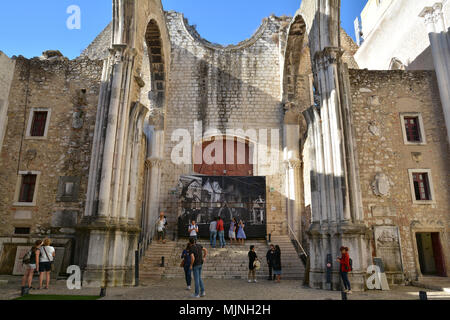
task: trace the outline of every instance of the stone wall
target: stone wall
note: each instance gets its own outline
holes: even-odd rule
[[[450,249],[448,243],[450,200],[450,154],[446,136],[445,124],[434,72],[418,72],[350,70],[350,79],[352,91],[354,121],[356,133],[364,211],[364,218],[368,226],[375,232],[397,226],[400,234],[401,260],[406,277],[414,277],[418,275],[419,267],[415,236],[415,231],[441,232],[441,240],[447,260],[447,270],[449,270]],[[408,169],[431,169],[434,188],[434,204],[413,204]],[[426,145],[406,145],[404,141],[400,113],[417,112],[422,115],[426,138]],[[392,258],[377,252],[378,240],[374,239],[372,243],[372,254],[380,256],[386,261]],[[401,275],[401,266],[396,266],[398,262],[390,261],[393,277],[395,268]],[[376,181],[381,182],[382,190],[376,190],[380,184],[376,185]]]
[[[92,137],[94,130],[102,63],[85,59],[70,61],[62,57],[58,57],[48,60],[34,58],[30,60],[20,57],[16,59],[16,67],[9,96],[8,125],[0,158],[0,236],[1,242],[0,253],[4,243],[27,243],[36,238],[52,236],[61,246],[74,236],[76,223],[80,220],[84,206],[90,159]],[[36,203],[32,206],[17,205],[18,171],[33,171],[40,172],[36,189]],[[48,108],[50,118],[47,137],[36,139],[28,137],[26,132],[32,108]],[[74,182],[76,193],[72,198],[64,197],[61,192],[62,182]],[[30,235],[15,235],[15,227],[30,228]],[[70,251],[65,253],[70,257]]]
[[[10,88],[13,75],[15,62],[7,57],[4,53],[0,51],[0,153],[2,149],[3,140],[8,120],[7,115],[8,104]]]
[[[179,13],[169,12],[167,17],[172,49],[172,57],[169,81],[170,90],[165,115],[165,135],[164,166],[162,171],[161,196],[161,209],[166,209],[169,214],[169,222],[175,222],[178,214],[178,197],[172,190],[177,187],[179,176],[193,173],[193,165],[174,165],[171,160],[171,153],[177,142],[171,141],[173,131],[177,129],[187,129],[194,138],[194,122],[199,121],[203,127],[203,132],[215,128],[224,133],[226,129],[269,129],[270,140],[270,129],[276,129],[279,134],[279,147],[273,152],[279,159],[274,172],[269,166],[258,165],[254,175],[267,176],[268,232],[280,233],[286,231],[285,202],[282,177],[283,173],[281,147],[283,114],[281,104],[280,60],[279,39],[278,35],[282,19],[273,16],[266,19],[261,27],[252,38],[235,46],[223,47],[204,41]]]
[[[112,21],[105,28],[94,40],[82,53],[80,56],[81,58],[86,57],[92,60],[104,60],[108,58],[109,54],[108,50],[111,46],[112,32]]]

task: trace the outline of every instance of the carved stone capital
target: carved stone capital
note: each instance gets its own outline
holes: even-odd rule
[[[419,15],[419,17],[424,18],[425,25],[427,26],[429,32],[439,32],[446,31],[445,28],[444,18],[442,8],[443,8],[443,4],[441,2],[437,2],[432,6],[425,7]]]
[[[160,130],[164,129],[164,111],[160,108],[152,108],[149,113],[148,121],[150,126],[154,126],[156,130]]]
[[[286,169],[301,169],[303,164],[303,161],[298,159],[292,159],[284,162],[284,164]]]
[[[162,168],[164,164],[164,160],[157,158],[150,158],[146,160],[145,164],[147,168]]]
[[[112,64],[116,64],[133,60],[137,53],[136,49],[132,48],[130,48],[125,44],[113,44],[111,48],[109,48],[110,55]]]
[[[315,69],[317,71],[328,68],[328,66],[335,64],[337,64],[340,60],[344,52],[341,48],[335,47],[328,47],[323,50],[316,53],[313,60]]]

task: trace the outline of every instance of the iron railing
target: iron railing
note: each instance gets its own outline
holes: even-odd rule
[[[288,224],[289,237],[290,237],[292,242],[293,242],[297,252],[298,252],[300,258],[306,267],[308,255],[301,244],[297,237],[295,233],[292,229],[290,225]]]

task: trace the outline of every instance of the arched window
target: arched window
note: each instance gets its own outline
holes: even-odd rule
[[[165,70],[163,50],[161,35],[160,30],[155,20],[151,20],[148,24],[145,37],[147,46],[150,63],[150,67],[152,87],[152,93],[156,108],[157,107],[163,107],[164,103],[165,95]]]

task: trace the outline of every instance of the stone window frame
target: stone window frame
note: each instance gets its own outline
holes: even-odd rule
[[[424,205],[431,205],[436,204],[435,191],[433,182],[432,171],[431,169],[408,169],[408,173],[410,185],[411,195],[413,204]],[[415,196],[414,180],[413,175],[415,173],[427,173],[428,177],[429,191],[431,199],[432,200],[417,200]]]
[[[422,114],[419,112],[406,112],[404,113],[400,113],[400,120],[402,131],[404,143],[406,145],[426,145],[427,143],[424,124]],[[418,124],[419,126],[420,140],[422,141],[414,142],[408,141],[407,132],[406,133],[405,122],[405,117],[417,117],[419,122]]]
[[[418,250],[416,237],[417,233],[439,233],[439,235],[446,266],[448,259],[446,252],[448,252],[448,240],[445,228],[444,226],[431,223],[432,224],[426,223],[421,223],[417,221],[411,224],[411,231],[410,233],[412,242],[415,266],[415,269],[418,277],[422,277],[423,275],[421,271],[419,255]]]
[[[49,128],[50,124],[51,114],[51,108],[39,108],[35,107],[30,109],[26,130],[26,134],[25,139],[30,140],[46,140],[47,138]],[[31,128],[35,112],[47,112],[46,124],[45,125],[44,135],[42,136],[31,136]]]
[[[19,171],[16,186],[13,206],[20,207],[34,207],[36,206],[37,196],[39,189],[39,185],[41,173],[40,171]],[[20,202],[19,199],[22,182],[23,176],[26,175],[30,175],[28,174],[36,175],[36,180],[33,197],[33,201],[31,202]]]

